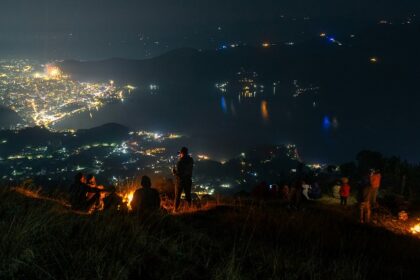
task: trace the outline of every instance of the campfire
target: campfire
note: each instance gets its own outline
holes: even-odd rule
[[[417,224],[410,228],[411,233],[414,234],[420,234],[420,223]]]
[[[133,198],[134,194],[135,191],[129,191],[127,192],[119,195],[122,197],[123,201],[127,206],[128,210],[130,211],[132,210],[131,206],[131,202]]]

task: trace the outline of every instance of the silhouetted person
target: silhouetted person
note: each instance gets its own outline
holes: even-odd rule
[[[194,162],[192,158],[188,153],[188,149],[183,146],[179,153],[179,159],[177,163],[175,168],[173,169],[173,173],[176,177],[175,192],[175,206],[174,210],[177,211],[180,204],[180,200],[182,192],[184,192],[187,201],[189,206],[191,206],[191,199],[192,179],[192,175]]]
[[[86,178],[81,172],[75,175],[74,182],[71,187],[71,204],[73,209],[78,210],[86,211],[90,210],[93,205],[99,203],[100,195],[101,190],[90,186],[86,184]],[[91,197],[90,194],[94,194]]]
[[[318,199],[322,197],[321,189],[318,182],[314,182],[311,187],[308,194],[311,199]]]
[[[371,205],[373,208],[377,208],[378,205],[377,200],[377,199],[379,188],[381,184],[381,173],[377,170],[373,170],[370,175],[369,180],[370,178],[371,193]]]
[[[371,186],[369,184],[365,184],[363,185],[362,186],[361,192],[360,211],[360,221],[363,225],[363,223],[368,223],[370,222],[371,210],[372,190]]]
[[[290,189],[289,207],[293,209],[299,209],[301,204],[302,198],[303,184],[305,184],[304,177],[304,164],[300,162],[299,162],[296,169],[296,173],[293,179]]]
[[[160,209],[160,197],[158,191],[155,189],[151,188],[151,179],[147,176],[143,176],[141,180],[141,184],[142,188],[137,189],[134,194],[130,205],[134,213],[141,214],[149,213],[157,211]]]
[[[128,211],[128,209],[125,203],[123,203],[123,199],[116,193],[116,189],[113,185],[112,187],[110,187],[108,191],[110,193],[103,199],[104,205],[104,210],[108,210],[115,211],[119,210],[124,212]]]

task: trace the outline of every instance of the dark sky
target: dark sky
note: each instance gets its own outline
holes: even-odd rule
[[[92,58],[112,56],[143,57],[152,56],[177,47],[188,46],[200,48],[211,48],[221,40],[258,40],[270,31],[279,29],[279,24],[296,19],[296,25],[283,25],[284,29],[291,29],[296,33],[301,31],[299,23],[305,17],[310,17],[315,20],[328,19],[355,21],[375,20],[392,17],[405,17],[418,11],[420,4],[413,0],[385,0],[381,1],[365,0],[288,0],[284,1],[274,0],[261,0],[257,1],[243,0],[157,0],[151,1],[131,0],[2,0],[0,12],[0,55],[50,55],[60,57]]]

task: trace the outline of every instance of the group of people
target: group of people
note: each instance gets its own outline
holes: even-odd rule
[[[381,173],[377,170],[372,170],[369,177],[363,185],[360,200],[360,223],[369,223],[371,219],[371,212],[372,208],[376,209],[378,206],[377,198],[379,189],[381,184],[381,178],[382,180]]]
[[[372,169],[368,175],[364,179],[360,184],[359,196],[358,199],[360,203],[360,223],[370,223],[372,208],[376,209],[378,206],[377,198],[379,189],[381,184],[381,174],[379,170]],[[340,199],[340,205],[346,206],[351,193],[351,188],[349,184],[349,180],[347,177],[343,177],[337,184],[335,188],[338,192]]]
[[[85,211],[89,211],[93,209],[101,207],[104,209],[119,209],[127,207],[123,202],[122,198],[116,193],[116,187],[105,188],[97,185],[96,178],[92,175],[86,176],[79,172],[75,177],[70,189],[70,202],[74,210]],[[185,192],[185,197],[189,207],[191,206],[191,200],[192,178],[194,161],[188,152],[188,148],[182,147],[178,154],[179,158],[175,166],[172,171],[174,176],[176,177],[174,211],[178,211],[180,206],[182,192]],[[152,187],[151,179],[147,176],[143,176],[140,183],[141,187],[134,192],[133,198],[130,204],[132,211],[139,214],[158,211],[160,208],[160,196],[158,191]]]

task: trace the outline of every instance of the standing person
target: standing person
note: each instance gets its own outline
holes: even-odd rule
[[[347,177],[343,177],[342,180],[342,184],[340,188],[340,205],[346,206],[347,204],[348,197],[350,196],[350,192],[351,188],[349,184],[349,180]]]
[[[377,208],[378,206],[377,200],[378,192],[379,188],[381,184],[381,173],[377,170],[372,170],[371,174],[370,175],[370,186],[372,190],[371,191],[371,203],[373,208]]]
[[[176,177],[175,192],[175,204],[174,211],[178,210],[180,203],[181,193],[184,192],[188,203],[189,207],[191,206],[191,197],[192,179],[192,175],[194,162],[192,158],[188,153],[188,148],[182,147],[179,153],[178,152],[179,158],[175,168],[173,168],[173,173]]]
[[[372,193],[372,189],[369,183],[362,183],[360,194],[360,222],[363,223],[368,223],[370,222],[371,214],[371,202],[372,198],[371,197]]]
[[[151,179],[147,176],[143,176],[141,179],[141,184],[142,188],[137,189],[134,194],[130,205],[134,213],[141,214],[141,215],[150,213],[158,211],[160,208],[160,198],[159,193],[156,189],[152,188]]]

